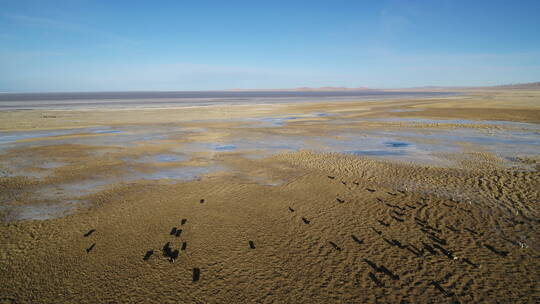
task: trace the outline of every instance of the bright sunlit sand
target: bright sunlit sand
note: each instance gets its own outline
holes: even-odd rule
[[[271,297],[281,302],[346,301],[350,299],[423,302],[481,302],[491,298],[522,299],[535,294],[538,259],[538,204],[540,145],[540,92],[466,92],[455,97],[250,105],[214,105],[207,107],[148,108],[135,110],[121,108],[8,110],[0,112],[0,145],[2,237],[2,270],[5,283],[3,290],[15,298],[51,302],[59,301],[58,292],[70,285],[70,298],[80,302],[119,301],[164,303],[172,295],[187,302],[196,299],[206,302],[258,302]],[[198,283],[193,282],[194,269],[198,269]],[[33,285],[31,294],[25,286]]]

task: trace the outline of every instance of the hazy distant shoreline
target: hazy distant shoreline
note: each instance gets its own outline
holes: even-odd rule
[[[330,101],[334,100],[338,101],[397,98],[416,98],[445,97],[460,94],[455,92],[398,91],[385,91],[183,91],[179,92],[94,92],[72,93],[0,93],[0,110],[27,109],[57,109],[95,107],[137,107],[200,106],[218,104],[252,104]]]

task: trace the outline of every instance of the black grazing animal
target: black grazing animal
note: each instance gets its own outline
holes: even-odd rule
[[[200,203],[203,204],[205,201],[205,199],[200,199]]]
[[[330,179],[335,179],[335,177],[333,176],[326,176]]]
[[[148,261],[151,256],[152,256],[154,252],[153,250],[149,250],[149,252],[148,250],[143,258],[144,261]]]
[[[307,219],[303,217],[302,218],[303,222],[306,224],[310,224],[310,221]]]
[[[170,242],[168,242],[163,246],[162,250],[163,254],[163,256],[167,257],[171,257],[170,256],[172,252],[172,250],[170,246]]]
[[[89,230],[86,234],[85,232],[84,237],[88,237],[96,231],[95,229],[93,229]]]
[[[175,235],[176,237],[180,237],[181,233],[182,233],[182,229],[177,229]]]
[[[344,203],[345,201],[341,199],[337,198],[336,197],[336,201],[340,203]]]
[[[335,243],[330,241],[331,242],[329,242],[334,249],[338,251],[340,251],[343,249],[341,248],[336,244]]]
[[[177,228],[175,227],[173,227],[170,232],[170,235],[175,235],[177,231]]]
[[[183,242],[182,245],[181,250],[186,250],[187,248],[187,242]]]
[[[288,207],[289,211],[291,212],[295,212],[295,210],[290,207]]]
[[[92,251],[96,244],[94,242],[91,246],[86,249],[86,251],[88,254],[91,250]]]
[[[252,249],[255,249],[256,248],[253,241],[250,240],[248,243],[249,243],[249,247]]]
[[[169,260],[171,263],[175,261],[178,258],[179,254],[179,250],[175,250],[170,254],[170,258]]]
[[[200,269],[198,268],[193,268],[193,282],[197,282],[200,278]]]
[[[359,244],[363,244],[365,242],[362,240],[358,239],[355,235],[351,235],[352,239]]]
[[[181,225],[182,225],[186,224],[187,220],[188,219],[182,219],[181,221]]]

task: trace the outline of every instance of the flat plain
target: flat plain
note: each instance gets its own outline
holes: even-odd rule
[[[529,90],[470,90],[454,96],[267,104],[251,104],[141,108],[12,109],[0,111],[0,303],[499,303],[540,303],[540,198],[540,91]]]

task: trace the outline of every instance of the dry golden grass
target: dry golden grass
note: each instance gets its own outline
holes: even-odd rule
[[[103,191],[82,197],[90,204],[78,212],[65,217],[42,221],[3,222],[0,227],[0,303],[376,303],[535,303],[540,301],[540,258],[538,240],[540,233],[540,175],[537,170],[518,170],[501,166],[494,155],[471,150],[467,157],[454,156],[463,164],[455,169],[386,162],[334,153],[294,152],[259,158],[246,158],[235,152],[212,155],[194,152],[190,165],[219,164],[229,170],[212,173],[200,180],[172,184],[147,181],[115,184]],[[256,107],[232,108],[226,114],[192,109],[97,112],[67,111],[53,114],[64,122],[38,118],[32,111],[0,113],[1,129],[74,127],[111,124],[110,116],[117,125],[132,124],[176,123],[186,127],[207,127],[208,131],[150,145],[117,148],[68,144],[21,149],[4,154],[1,158],[59,159],[68,163],[48,177],[38,180],[21,177],[0,177],[0,198],[5,204],[22,205],[42,201],[32,194],[42,187],[90,178],[118,176],[133,166],[150,171],[145,164],[127,165],[121,158],[164,152],[173,146],[230,136],[263,138],[273,134],[298,134],[312,136],[355,125],[325,125],[327,118],[297,122],[287,127],[256,130],[237,128],[234,122],[190,122],[197,114],[206,119],[261,114],[333,112],[349,117],[419,116],[418,112],[383,112],[390,108],[417,107],[426,109],[420,116],[468,119],[500,119],[538,123],[538,96],[526,102],[516,93],[496,93],[493,100],[488,93],[446,100],[402,100],[372,103],[282,105],[260,109]],[[161,252],[166,242],[180,254],[173,264]],[[374,123],[362,125],[364,129],[395,128]],[[193,268],[200,268],[200,280],[193,282]],[[465,105],[472,100],[482,110],[477,112]],[[98,158],[93,153],[105,148],[111,151]],[[178,237],[169,234],[173,227],[183,230]],[[522,160],[539,169],[537,159]],[[510,106],[513,99],[519,99],[519,108]],[[146,262],[143,258],[149,250],[155,251]],[[5,211],[4,220],[16,216]],[[422,126],[426,128],[446,128],[450,126]]]

